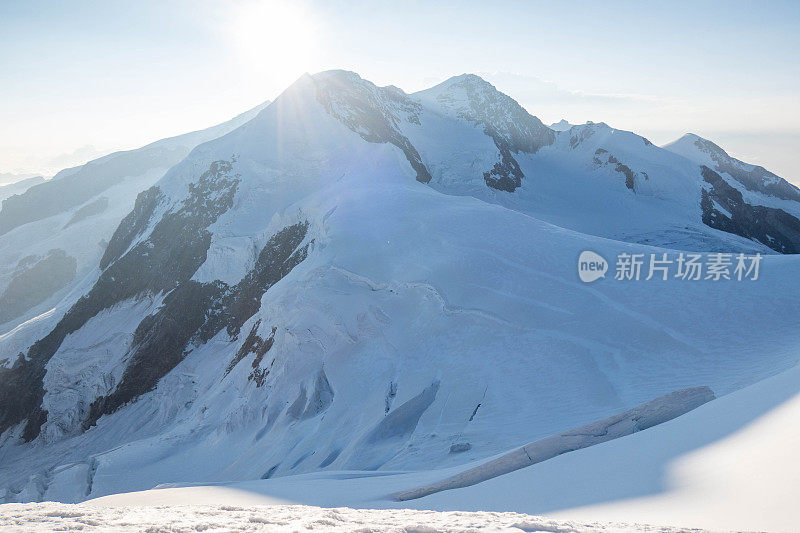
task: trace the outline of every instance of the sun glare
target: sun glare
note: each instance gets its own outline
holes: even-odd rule
[[[239,4],[228,30],[244,68],[254,76],[275,80],[282,79],[288,83],[311,68],[310,63],[314,59],[316,44],[314,23],[307,9],[300,3],[279,1],[250,1]]]

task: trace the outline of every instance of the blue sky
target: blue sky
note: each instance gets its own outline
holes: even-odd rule
[[[475,71],[548,123],[564,118],[573,122],[604,121],[616,127],[633,130],[661,145],[689,131],[711,138],[738,157],[764,165],[798,184],[800,177],[800,2],[469,2],[259,2],[251,0],[95,1],[0,1],[0,172],[53,170],[111,150],[136,147],[151,141],[218,123],[276,95],[302,73],[335,68],[348,68],[379,84],[394,84],[408,91],[420,90],[455,74]]]

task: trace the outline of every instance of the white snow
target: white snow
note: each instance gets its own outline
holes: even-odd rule
[[[122,508],[134,506],[154,509],[188,505],[229,505],[236,506],[298,504],[328,507],[433,509],[439,511],[487,511],[553,515],[557,519],[658,524],[719,530],[749,530],[794,531],[798,518],[795,489],[800,485],[800,465],[794,459],[800,438],[795,422],[800,413],[800,366],[712,401],[680,417],[637,433],[576,451],[470,486],[441,492],[419,499],[399,502],[389,498],[392,493],[445,478],[464,470],[463,466],[440,470],[412,472],[373,472],[331,471],[236,483],[186,486],[164,485],[153,490],[108,496],[85,502],[87,507]],[[0,506],[0,510],[17,508],[12,506]]]
[[[243,503],[236,505],[207,505],[103,508],[46,503],[24,505],[12,504],[1,507],[0,526],[6,531],[41,531],[70,530],[116,532],[139,531],[182,533],[199,531],[218,532],[257,531],[284,532],[307,531],[413,533],[458,532],[523,532],[544,531],[553,533],[592,532],[671,532],[684,531],[674,528],[649,526],[645,525],[563,520],[513,513],[475,512],[447,512],[404,510],[360,510],[345,508],[325,509],[317,507],[289,505],[254,506]]]
[[[153,521],[159,528],[177,515],[217,517],[222,505],[254,505],[279,501],[333,507],[390,507],[389,494],[444,479],[522,445],[611,416],[669,392],[708,385],[719,398],[687,415],[638,434],[566,454],[473,486],[434,494],[407,505],[453,511],[486,509],[541,514],[681,489],[664,478],[673,462],[739,431],[797,391],[774,376],[769,389],[741,389],[798,363],[799,257],[768,255],[756,282],[615,281],[611,275],[588,286],[577,279],[577,257],[589,249],[613,262],[619,253],[663,253],[675,250],[765,250],[762,245],[705,227],[700,220],[700,177],[697,163],[603,124],[586,124],[555,134],[555,142],[533,154],[514,154],[527,177],[514,194],[487,188],[482,176],[498,159],[497,147],[480,127],[458,115],[463,102],[455,98],[441,104],[434,94],[409,95],[420,107],[417,124],[394,108],[395,126],[416,147],[433,177],[431,184],[418,183],[404,152],[390,144],[369,143],[319,105],[315,79],[306,75],[251,121],[217,140],[202,144],[158,181],[168,209],[182,202],[190,185],[214,160],[238,157],[232,168],[241,180],[232,207],[211,226],[211,249],[193,280],[237,282],[250,270],[260,249],[278,229],[308,220],[309,257],[263,295],[260,309],[232,340],[225,331],[194,349],[150,391],[83,433],[75,429],[89,402],[112,387],[124,369],[131,330],[158,302],[127,302],[96,317],[69,337],[46,369],[46,402],[51,409],[42,440],[22,446],[13,427],[0,440],[0,497],[11,503],[51,498],[72,502],[103,496],[95,505],[217,505],[205,510],[166,510]],[[654,503],[653,518],[637,513],[635,520],[707,527],[759,527],[760,502],[772,497],[779,507],[768,514],[783,528],[793,507],[775,493],[793,493],[786,481],[768,477],[774,489],[751,494],[753,512],[722,490],[730,480],[714,469],[707,497],[736,502],[728,523],[721,506],[699,511],[688,495],[676,508]],[[56,309],[0,338],[1,352],[17,354],[43,335],[98,275],[88,252],[84,277],[63,296],[30,313]],[[247,355],[226,373],[246,335],[258,321],[261,337],[275,328],[274,343],[258,368],[270,371],[261,387],[250,379],[255,355]],[[600,148],[637,173],[635,193],[612,166],[592,163]],[[38,247],[49,226],[30,233],[0,236],[2,254],[28,240]],[[92,520],[133,521],[122,511],[82,511]],[[7,513],[69,512],[59,507],[1,507]],[[392,513],[351,519],[376,528]],[[315,395],[330,400],[322,412],[310,406]],[[203,486],[151,489],[164,483]],[[161,511],[132,511],[139,520]],[[113,232],[111,222],[96,231]]]

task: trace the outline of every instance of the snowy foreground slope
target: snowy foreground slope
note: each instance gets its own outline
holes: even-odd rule
[[[42,531],[67,530],[124,532],[129,531],[161,531],[175,533],[200,531],[217,532],[257,531],[284,532],[306,531],[411,533],[454,532],[522,532],[545,531],[554,533],[585,532],[678,532],[686,529],[628,524],[558,520],[515,513],[469,512],[444,512],[389,509],[385,510],[323,509],[318,507],[277,505],[268,507],[239,505],[205,505],[166,507],[91,508],[53,503],[44,504],[8,504],[0,517],[0,527],[7,531]]]
[[[461,466],[439,471],[399,472],[327,472],[227,484],[183,486],[165,485],[154,490],[108,496],[73,505],[48,504],[4,505],[0,525],[50,529],[67,524],[126,528],[124,524],[151,525],[190,531],[198,525],[231,530],[239,528],[354,530],[360,527],[404,531],[410,530],[459,531],[477,529],[512,531],[666,530],[690,527],[714,530],[792,531],[797,528],[796,487],[800,485],[800,467],[794,459],[800,435],[793,427],[800,413],[800,367],[786,372],[710,402],[681,417],[636,434],[584,449],[469,487],[445,491],[419,499],[399,502],[390,498],[389,493],[427,484],[464,470]],[[362,509],[406,508],[439,511],[435,513],[357,511],[343,507]],[[502,513],[512,512],[555,515],[556,520]],[[320,507],[284,507],[295,504],[311,505]],[[650,523],[668,527],[634,525]]]
[[[702,164],[629,133],[596,123],[552,131],[509,98],[475,76],[460,76],[416,95],[375,86],[351,73],[336,71],[303,77],[253,119],[217,139],[201,144],[135,200],[73,298],[0,338],[0,490],[6,502],[54,500],[72,502],[169,483],[207,483],[255,480],[277,481],[348,471],[371,472],[380,483],[389,471],[423,471],[420,484],[441,481],[444,472],[622,412],[666,394],[693,387],[709,387],[718,398],[794,366],[798,360],[798,262],[797,201],[765,188],[758,198],[725,169]],[[682,251],[763,252],[758,279],[665,279],[615,280],[613,266],[620,253],[676,257]],[[586,285],[577,277],[578,256],[587,249],[604,256],[611,266],[605,278]]]
[[[491,531],[551,531],[638,530],[661,531],[690,527],[714,530],[792,531],[797,528],[796,487],[800,486],[800,467],[795,459],[800,433],[794,427],[800,412],[800,368],[796,368],[712,401],[677,419],[639,433],[578,451],[475,485],[404,502],[393,501],[387,493],[436,481],[465,467],[429,472],[328,472],[228,484],[185,486],[166,485],[154,490],[103,497],[78,505],[46,504],[8,505],[0,507],[0,525],[32,529],[99,524],[104,528],[165,527],[189,531],[198,526],[230,530],[263,528],[274,530],[314,529],[352,531],[362,527],[391,531],[425,530],[458,531],[486,528]],[[386,512],[353,509],[390,509],[394,507],[439,511],[418,514],[405,509]],[[504,513],[554,514],[556,520]],[[324,507],[285,507],[294,503]],[[635,525],[650,523],[668,527]],[[630,464],[637,465],[633,476]]]

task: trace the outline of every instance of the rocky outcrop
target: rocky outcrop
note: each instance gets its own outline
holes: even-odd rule
[[[602,148],[598,148],[593,159],[594,164],[598,166],[610,166],[624,177],[625,181],[625,187],[636,193],[636,179],[640,174],[643,179],[650,179],[645,171],[640,173],[635,172],[628,166],[624,164],[606,150]]]
[[[155,314],[145,317],[134,332],[130,360],[117,387],[112,393],[93,402],[84,428],[91,427],[102,415],[112,413],[126,403],[153,389],[161,378],[174,368],[195,346],[205,343],[225,328],[232,338],[238,335],[243,324],[258,311],[263,294],[308,256],[308,244],[301,246],[308,230],[308,223],[299,223],[283,229],[274,235],[263,248],[253,269],[237,285],[230,287],[222,282],[201,283],[190,280],[184,281],[165,297],[163,304]],[[258,323],[244,342],[262,356],[272,346],[272,336],[268,341],[258,340],[254,337]]]
[[[521,185],[524,175],[513,154],[521,153],[535,154],[541,147],[553,144],[556,135],[536,117],[531,115],[512,98],[499,91],[493,86],[478,76],[467,74],[447,80],[437,99],[443,106],[454,109],[460,117],[483,127],[484,133],[492,138],[499,152],[499,160],[491,170],[484,172],[484,180],[489,187],[508,192],[512,192]]]
[[[401,90],[395,87],[379,87],[362,79],[355,73],[343,71],[329,71],[315,75],[314,79],[317,84],[317,99],[331,116],[336,118],[368,142],[393,144],[402,150],[409,163],[416,172],[416,180],[426,184],[432,179],[417,150],[398,128],[398,122],[401,118],[413,123],[419,123],[418,115],[420,108],[419,104],[413,101]]]
[[[740,183],[748,190],[757,192],[785,200],[800,201],[800,189],[782,178],[760,166],[750,165],[732,157],[719,146],[708,140],[696,136],[690,135],[693,139],[694,145],[702,152],[706,153],[714,163],[714,170],[719,173],[727,174]]]
[[[700,203],[703,223],[713,228],[757,241],[780,253],[789,254],[800,253],[800,220],[782,209],[746,203],[741,192],[726,182],[722,176],[706,166],[701,166],[703,180],[711,186],[702,190]]]
[[[132,211],[124,217],[115,231],[100,261],[100,268],[104,269],[113,261],[120,258],[127,250],[135,238],[143,233],[163,196],[158,187],[154,186],[138,194]]]
[[[140,242],[104,270],[91,290],[74,304],[48,335],[33,344],[28,351],[27,357],[20,357],[12,369],[0,371],[0,432],[26,420],[23,438],[30,441],[38,435],[40,426],[46,420],[46,413],[41,410],[41,401],[44,394],[42,383],[45,365],[55,353],[67,335],[79,329],[101,311],[144,292],[153,294],[172,291],[187,282],[205,259],[212,238],[206,228],[232,206],[233,199],[238,183],[238,177],[232,174],[232,163],[227,161],[217,161],[194,183],[190,184],[188,195],[179,206],[163,215],[146,240]],[[186,287],[171,298],[177,304],[188,294],[197,294]]]

